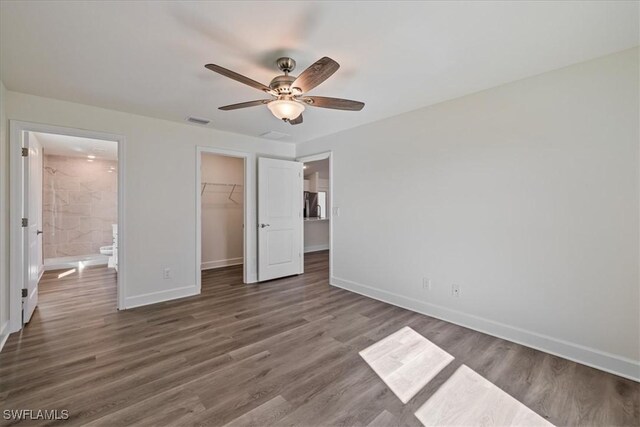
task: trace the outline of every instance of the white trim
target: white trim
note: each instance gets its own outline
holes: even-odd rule
[[[201,193],[201,157],[203,153],[208,153],[244,159],[244,200],[243,213],[244,219],[243,242],[243,283],[257,283],[257,234],[255,184],[255,179],[256,162],[254,153],[202,146],[196,146],[196,164],[195,179],[196,201],[196,252],[195,263],[196,287],[199,293],[201,288],[202,250],[201,233],[202,223],[201,216],[202,212]]]
[[[201,270],[204,270],[220,268],[230,266],[243,264],[244,258],[242,257],[236,257],[238,258],[223,259],[225,260],[210,261],[202,262],[201,266]]]
[[[327,151],[325,152],[317,153],[315,154],[307,155],[300,157],[296,157],[296,161],[304,163],[323,160],[329,158],[331,158],[332,152],[333,151]]]
[[[330,210],[326,215],[329,220],[329,247],[326,249],[329,249],[329,276],[333,277],[333,267],[334,263],[333,260],[334,224],[333,209],[335,205],[334,202],[334,191],[333,158],[333,151],[329,151],[298,157],[297,156],[296,161],[303,162],[307,162],[329,159],[329,202]],[[305,249],[304,252],[312,252]],[[317,250],[323,250],[322,248]],[[304,236],[304,229],[303,234]]]
[[[21,291],[24,280],[23,273],[23,245],[21,221],[24,194],[21,161],[22,132],[39,132],[112,141],[118,143],[118,224],[120,232],[119,237],[119,258],[117,282],[118,309],[125,309],[126,279],[126,246],[125,239],[126,235],[125,218],[125,136],[96,131],[14,120],[10,120],[9,146],[10,152],[10,220],[9,224],[10,238],[10,259],[9,263],[10,277],[10,296],[9,307],[10,321],[9,332],[15,332],[21,330],[22,304]]]
[[[177,288],[149,293],[125,298],[125,308],[129,309],[146,305],[164,302],[175,299],[198,295],[201,291],[195,286],[187,286],[185,287]]]
[[[10,324],[10,321],[6,321],[2,326],[0,329],[0,352],[1,352],[10,334],[9,328]]]
[[[640,381],[640,361],[636,361],[592,348],[512,326],[438,305],[427,303],[419,300],[369,286],[352,281],[331,276],[330,281],[331,285],[422,314],[452,323],[535,349],[610,373],[636,381]]]
[[[308,253],[326,250],[330,250],[330,245],[328,244],[322,244],[320,245],[312,245],[304,248],[304,253]]]

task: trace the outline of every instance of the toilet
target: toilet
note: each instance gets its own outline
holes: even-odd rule
[[[103,246],[101,247],[100,248],[100,253],[104,255],[112,256],[113,254],[113,246]]]

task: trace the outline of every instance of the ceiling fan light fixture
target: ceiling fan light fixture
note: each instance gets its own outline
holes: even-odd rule
[[[233,104],[219,107],[220,110],[226,111],[235,110],[258,106],[266,105],[275,117],[286,122],[291,125],[298,125],[303,123],[304,119],[302,114],[306,106],[310,106],[345,111],[360,111],[366,105],[362,102],[339,98],[312,96],[305,95],[333,75],[340,67],[338,63],[329,57],[324,57],[314,63],[296,77],[289,74],[295,69],[295,61],[287,56],[277,59],[277,66],[284,74],[274,77],[268,86],[242,75],[215,64],[206,64],[206,68],[214,72],[269,94],[276,99],[263,99]]]
[[[305,110],[305,106],[302,103],[291,100],[281,99],[268,102],[267,106],[274,116],[282,120],[293,120],[297,118]]]

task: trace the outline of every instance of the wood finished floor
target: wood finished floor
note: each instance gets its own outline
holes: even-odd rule
[[[395,425],[420,426],[414,413],[463,363],[557,426],[572,425],[581,426],[640,425],[640,384],[544,353],[351,293],[328,285],[328,256],[326,252],[306,256],[304,275],[253,285],[241,285],[241,266],[204,272],[202,295],[121,312],[116,311],[115,275],[105,268],[90,268],[62,279],[52,272],[45,273],[40,289],[40,305],[31,324],[20,334],[12,334],[0,355],[0,405],[2,409],[68,409],[71,417],[59,425],[232,425],[237,426],[298,425],[302,426],[327,425]],[[357,352],[408,325],[456,358],[404,406],[359,356]]]

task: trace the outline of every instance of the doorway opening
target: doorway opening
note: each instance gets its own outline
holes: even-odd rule
[[[39,212],[41,221],[43,265],[45,271],[73,268],[82,269],[89,266],[107,266],[117,271],[118,224],[117,199],[118,179],[117,174],[118,166],[117,143],[113,141],[108,141],[37,132],[29,132],[29,139],[42,148],[42,208]]]
[[[107,301],[113,301],[113,310],[123,308],[122,253],[122,237],[118,230],[123,210],[122,177],[122,137],[96,132],[23,122],[11,121],[11,163],[12,167],[11,186],[11,271],[10,306],[11,332],[18,331],[33,319],[40,300],[39,295],[65,300],[91,301],[91,298],[76,298],[78,294],[94,292],[111,294]],[[84,286],[88,276],[102,276],[101,287]]]
[[[308,254],[316,252],[329,252],[329,267],[331,272],[332,223],[333,205],[332,152],[327,152],[320,154],[302,157],[296,160],[303,162],[304,190],[302,201],[303,205],[304,229],[304,253]]]
[[[199,168],[198,191],[198,233],[199,247],[198,265],[201,287],[202,279],[214,273],[227,273],[231,275],[242,275],[244,283],[247,283],[246,242],[246,202],[247,198],[246,179],[246,157],[240,154],[236,155],[203,148],[198,151]]]

